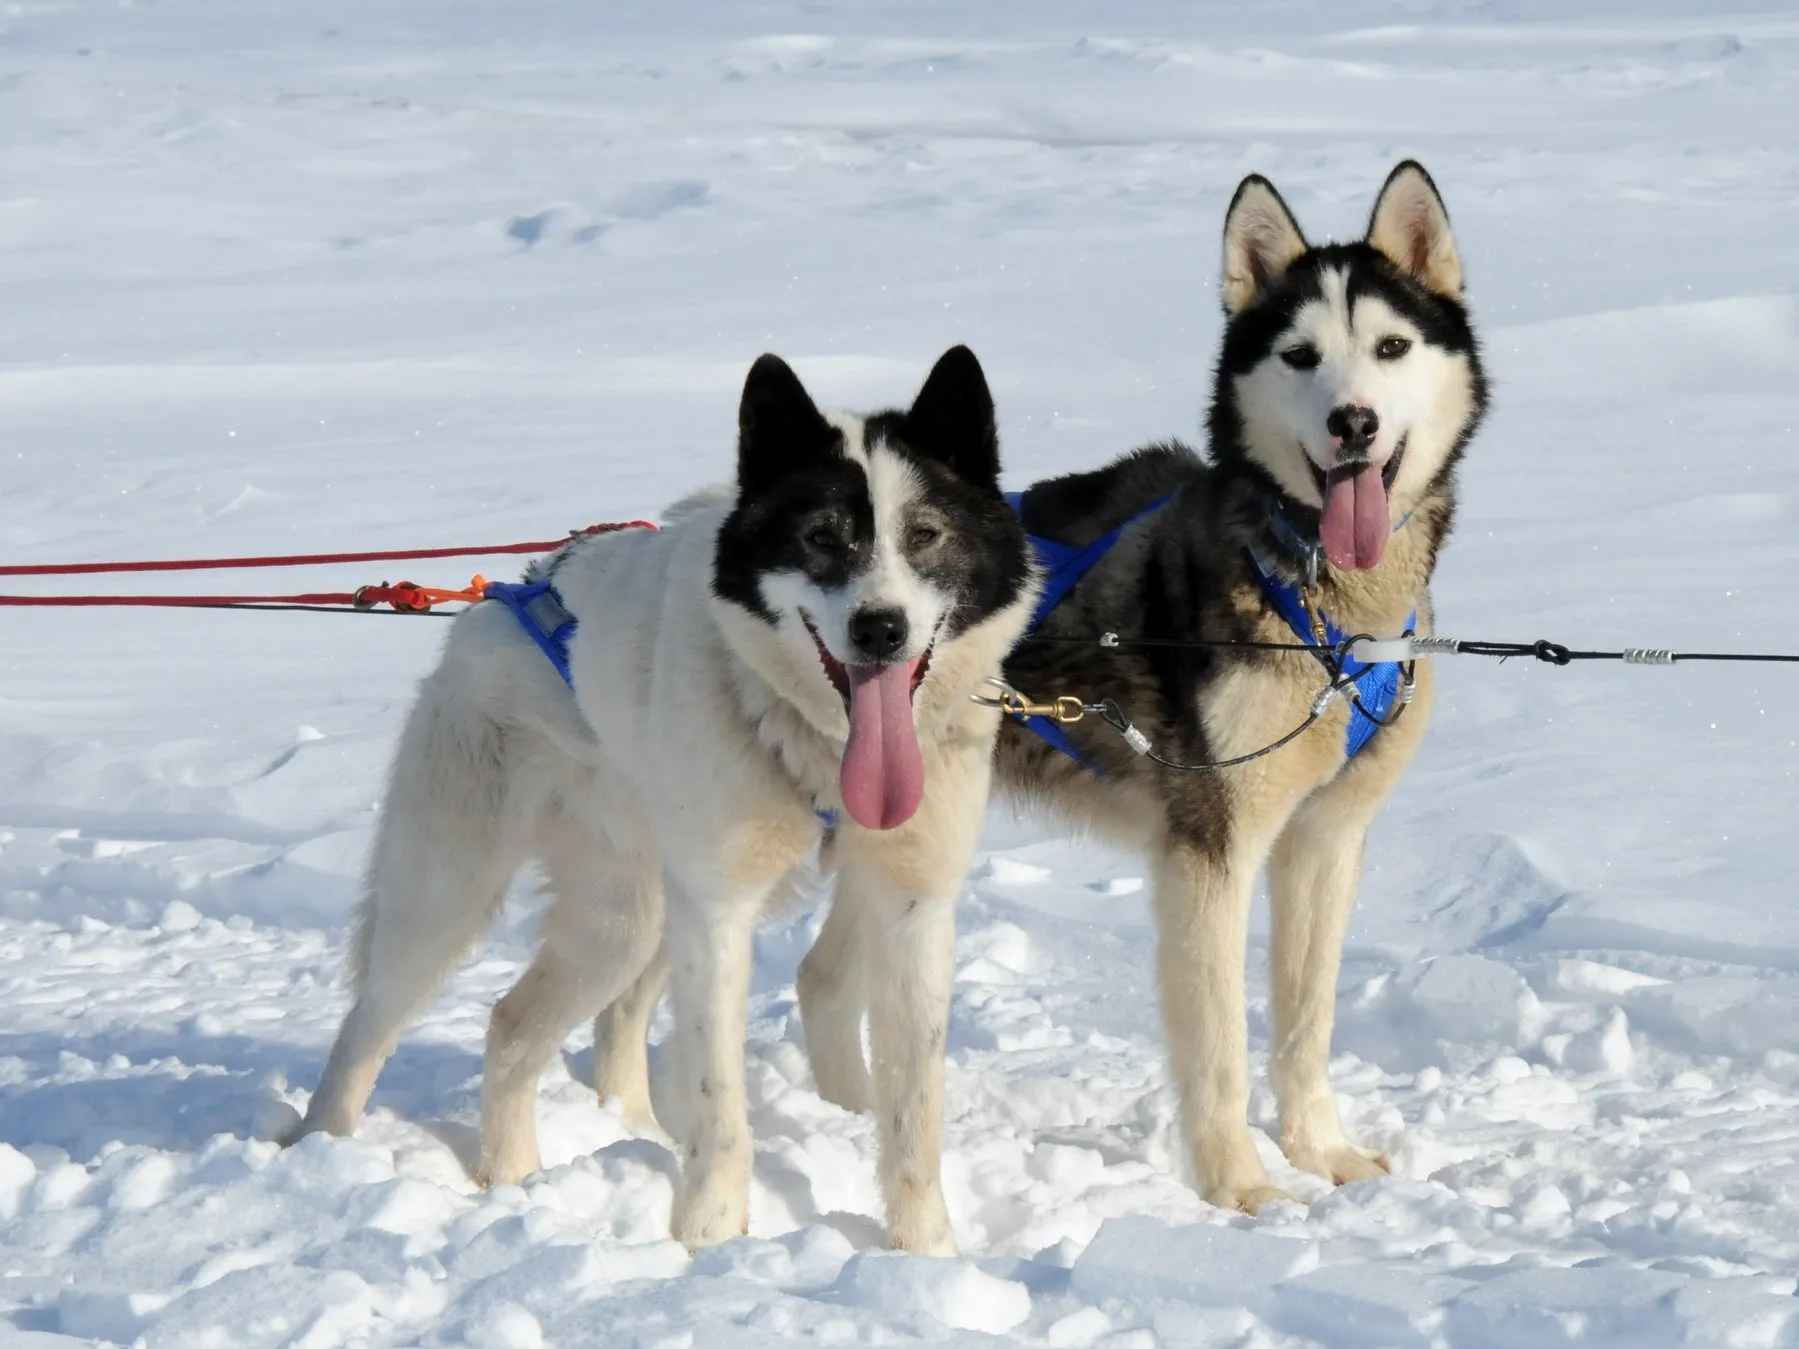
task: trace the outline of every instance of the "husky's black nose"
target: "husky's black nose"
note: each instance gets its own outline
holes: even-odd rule
[[[908,626],[905,614],[899,609],[870,609],[857,612],[849,621],[849,637],[859,656],[871,663],[888,660],[905,645],[908,635]]]
[[[1375,411],[1369,407],[1346,404],[1335,408],[1327,415],[1326,426],[1327,432],[1340,440],[1342,452],[1365,451],[1372,443],[1379,429],[1379,420]]]

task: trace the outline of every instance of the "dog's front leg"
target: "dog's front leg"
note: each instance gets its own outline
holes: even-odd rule
[[[1387,1158],[1355,1144],[1344,1132],[1327,1073],[1342,945],[1354,902],[1369,819],[1383,794],[1357,793],[1348,775],[1307,802],[1293,817],[1270,855],[1269,872],[1272,920],[1270,959],[1273,1009],[1273,1045],[1270,1074],[1281,1110],[1281,1146],[1292,1165],[1338,1184],[1387,1174]]]
[[[683,1172],[673,1211],[671,1235],[692,1250],[746,1234],[752,1152],[744,1085],[745,1034],[753,932],[759,913],[759,897],[701,898],[685,885],[669,886],[666,935],[674,1013],[674,1071],[680,1078]]]
[[[863,903],[868,939],[862,949],[868,989],[873,1091],[880,1147],[879,1167],[892,1247],[923,1255],[953,1255],[957,1252],[940,1184],[944,1056],[954,971],[955,893],[910,894],[878,884],[859,886],[847,874],[848,891],[838,897]]]
[[[841,868],[836,902],[853,925],[869,1019],[873,1095],[880,1149],[879,1167],[892,1247],[924,1255],[952,1255],[957,1251],[941,1187],[944,1058],[954,971],[955,909],[978,838],[990,782],[990,742],[979,737],[945,751],[930,767],[932,787],[917,815],[901,828],[881,833],[848,830],[840,842]]]
[[[1183,1133],[1200,1193],[1209,1203],[1254,1214],[1263,1204],[1290,1197],[1271,1185],[1257,1154],[1247,1122],[1247,1024],[1244,987],[1248,915],[1255,867],[1228,853],[1215,855],[1195,846],[1174,843],[1155,860],[1154,906],[1158,930],[1158,969],[1172,1073],[1177,1087]]]

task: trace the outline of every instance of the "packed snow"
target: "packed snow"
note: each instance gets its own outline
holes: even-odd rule
[[[736,387],[758,351],[782,352],[826,401],[863,408],[904,398],[945,346],[970,342],[994,382],[1011,485],[1198,428],[1220,325],[1214,277],[1223,207],[1243,173],[1268,173],[1314,236],[1353,236],[1393,162],[1421,157],[1451,207],[1496,388],[1436,588],[1442,630],[1465,637],[1799,652],[1791,579],[1799,565],[1799,10],[1638,0],[1289,0],[1281,5],[1000,3],[425,4],[425,0],[77,0],[0,7],[0,563],[504,543],[647,514],[730,469]],[[1333,1191],[1257,1140],[1275,1181],[1305,1200],[1249,1218],[1206,1207],[1182,1176],[1158,1022],[1141,862],[996,809],[964,900],[947,1087],[945,1180],[963,1258],[937,1262],[882,1251],[872,1123],[820,1101],[808,1076],[792,980],[819,913],[777,921],[760,936],[749,1057],[756,1162],[750,1236],[692,1256],[666,1238],[675,1153],[593,1097],[585,1031],[542,1086],[543,1171],[520,1190],[470,1182],[485,1014],[530,952],[531,888],[400,1044],[355,1140],[268,1141],[303,1107],[343,1008],[342,947],[386,757],[443,624],[335,615],[6,609],[0,647],[0,1346],[751,1347],[781,1341],[1088,1346],[1773,1346],[1799,1343],[1799,833],[1794,820],[1799,674],[1781,666],[1568,667],[1447,657],[1427,748],[1378,823],[1345,963],[1334,1074],[1351,1130],[1392,1154],[1394,1176]],[[340,590],[402,568],[78,579],[62,589]],[[408,564],[405,579],[454,586],[511,560]],[[1266,1058],[1266,996],[1252,978],[1252,1051]]]

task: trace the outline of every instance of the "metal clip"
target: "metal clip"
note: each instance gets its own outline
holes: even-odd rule
[[[1063,725],[1075,724],[1082,720],[1088,708],[1081,698],[1073,695],[1063,695],[1048,703],[1035,703],[1000,679],[989,677],[982,682],[999,690],[997,696],[987,696],[977,693],[969,694],[970,700],[980,705],[999,709],[1005,714],[1021,718],[1036,716],[1043,716]]]
[[[1325,647],[1330,645],[1327,629],[1317,603],[1317,588],[1314,579],[1302,588],[1301,595],[1302,603],[1310,621],[1313,641],[1317,646]],[[1315,571],[1312,566],[1308,566],[1308,573],[1315,578]]]

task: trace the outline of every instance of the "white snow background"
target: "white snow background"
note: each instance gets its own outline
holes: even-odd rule
[[[1386,170],[1415,154],[1435,173],[1454,217],[1496,390],[1435,591],[1446,633],[1603,646],[1798,650],[1799,8],[1628,0],[1286,0],[1282,3],[651,3],[197,0],[0,5],[0,562],[502,543],[644,514],[729,470],[740,377],[764,348],[789,356],[824,402],[865,407],[902,402],[949,343],[973,345],[997,393],[1009,484],[1096,463],[1150,437],[1196,433],[1220,326],[1215,281],[1222,210],[1245,172],[1269,173],[1315,237],[1356,235]],[[996,812],[964,901],[948,1080],[946,1182],[964,1260],[940,1263],[881,1253],[870,1122],[821,1103],[809,1085],[791,979],[818,916],[774,926],[760,939],[749,1059],[757,1153],[751,1236],[691,1259],[666,1239],[673,1155],[594,1101],[584,1032],[542,1089],[545,1174],[483,1195],[467,1179],[485,1014],[529,953],[529,884],[502,929],[403,1038],[356,1140],[260,1141],[311,1089],[344,1004],[340,954],[386,756],[442,625],[336,616],[8,609],[0,619],[0,1346],[755,1346],[777,1342],[1086,1345],[1776,1346],[1799,1342],[1799,819],[1794,818],[1799,672],[1788,667],[1570,668],[1446,658],[1428,745],[1377,825],[1345,967],[1334,1073],[1352,1129],[1393,1153],[1394,1177],[1333,1192],[1259,1141],[1276,1181],[1312,1202],[1249,1219],[1207,1208],[1186,1185],[1174,1143],[1139,862]],[[333,589],[389,578],[457,586],[505,559],[195,577],[79,578],[61,589]],[[1252,1050],[1266,1053],[1265,983],[1252,977]]]

